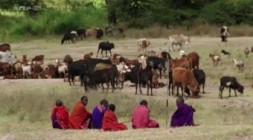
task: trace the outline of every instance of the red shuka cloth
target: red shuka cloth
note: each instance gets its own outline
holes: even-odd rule
[[[64,106],[60,106],[60,107],[55,106],[52,110],[51,116],[52,124],[53,128],[66,129],[68,128],[68,123],[69,115],[67,110]]]
[[[149,108],[144,105],[140,105],[136,107],[133,112],[132,117],[132,126],[134,129],[139,128],[157,128],[159,127],[159,123],[157,121],[150,119],[149,112]]]
[[[127,126],[125,124],[121,123],[119,123],[116,116],[114,112],[110,110],[109,110],[105,112],[102,123],[102,127],[104,131],[116,131],[127,130]]]
[[[86,124],[87,122],[87,120],[89,120],[91,116],[91,113],[87,111],[85,107],[81,101],[78,101],[74,107],[71,114],[70,113],[69,120],[69,128],[72,129],[83,129],[87,128],[88,124]]]

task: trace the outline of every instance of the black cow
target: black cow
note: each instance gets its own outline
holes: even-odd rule
[[[132,68],[130,72],[127,72],[122,75],[121,80],[122,84],[122,88],[123,88],[123,84],[125,80],[126,81],[130,80],[130,82],[135,84],[135,89],[136,87],[135,94],[137,94],[137,91],[139,85],[139,90],[142,95],[142,93],[141,86],[143,85],[147,85],[147,95],[149,95],[149,88],[151,91],[151,96],[153,95],[152,92],[152,81],[153,73],[150,67],[145,69],[144,70],[140,68],[137,66],[136,66]]]
[[[69,64],[68,67],[68,77],[69,85],[71,85],[71,82],[72,80],[74,86],[74,78],[75,76],[79,76],[81,84],[81,85],[83,84],[82,81],[83,81],[82,78],[83,78],[86,73],[87,75],[87,65],[86,65],[84,60],[77,60],[79,61],[74,61],[74,62]],[[71,79],[71,81],[69,80]]]
[[[85,63],[87,67],[87,69],[89,73],[93,73],[96,65],[99,63],[110,64],[112,64],[112,61],[109,59],[101,59],[95,58],[91,58],[87,60],[86,59]]]
[[[235,77],[225,76],[224,76],[220,78],[220,83],[219,92],[219,96],[222,100],[222,93],[225,87],[228,88],[229,88],[229,97],[231,97],[230,92],[231,94],[231,89],[234,89],[235,95],[236,97],[237,95],[236,90],[238,90],[242,95],[243,93],[244,87],[240,84],[238,82]]]
[[[86,30],[84,29],[77,29],[76,31],[79,38],[84,39],[82,38],[86,38]]]
[[[102,30],[103,29],[97,28],[96,38],[98,39],[102,39],[103,35],[104,35],[104,31]]]
[[[102,89],[104,92],[104,88],[103,84],[106,83],[107,87],[107,91],[105,92],[108,92],[110,83],[111,83],[112,91],[113,93],[115,89],[115,84],[116,84],[119,78],[119,73],[116,66],[114,65],[111,66],[113,67],[105,69],[97,70],[92,73],[88,73],[90,74],[84,76],[83,81],[84,79],[84,88],[87,93],[88,89],[88,86],[96,88],[98,84],[102,84]]]
[[[166,62],[167,62],[165,58],[161,58],[153,56],[149,56],[151,57],[147,57],[146,62],[147,63],[147,67],[151,67],[154,71],[154,69],[158,69],[159,70],[160,78],[162,77],[162,71],[165,72],[166,68]]]
[[[105,49],[106,53],[106,58],[107,56],[107,51],[109,51],[111,56],[112,56],[111,51],[111,49],[115,48],[114,47],[114,43],[111,43],[108,41],[104,42],[100,42],[98,47],[97,56],[98,58],[98,54],[101,49],[101,54],[103,58],[103,52]]]
[[[70,32],[66,32],[63,37],[61,41],[61,44],[65,44],[63,43],[65,42],[68,41],[66,42],[72,41],[70,42],[75,43],[75,39],[77,35],[76,33]]]
[[[206,75],[204,71],[200,69],[194,69],[193,72],[196,79],[200,87],[201,84],[202,86],[202,93],[205,93],[204,89],[205,85]]]

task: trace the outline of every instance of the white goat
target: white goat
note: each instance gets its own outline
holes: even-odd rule
[[[242,72],[244,69],[244,62],[241,60],[239,60],[233,59],[233,61],[235,69],[238,68],[238,70]]]

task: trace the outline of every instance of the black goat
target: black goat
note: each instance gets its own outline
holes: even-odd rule
[[[225,55],[229,55],[230,56],[231,55],[230,52],[223,50],[221,50],[221,54],[222,53]]]

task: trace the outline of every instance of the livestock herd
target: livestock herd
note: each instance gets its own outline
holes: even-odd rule
[[[11,46],[8,44],[4,44],[0,45],[1,60],[0,63],[0,76],[4,76],[4,79],[47,78],[62,78],[67,79],[70,85],[74,84],[74,79],[77,75],[80,80],[80,85],[83,86],[85,91],[87,92],[91,89],[96,89],[101,86],[104,91],[104,84],[106,84],[106,93],[111,86],[112,92],[118,88],[124,88],[124,82],[129,81],[135,85],[135,94],[137,94],[139,87],[139,91],[142,95],[142,87],[147,87],[147,95],[153,95],[153,88],[163,87],[167,85],[169,95],[174,95],[175,88],[177,88],[177,96],[180,88],[183,97],[185,93],[192,97],[199,97],[200,89],[200,85],[202,85],[202,92],[205,93],[206,74],[199,66],[200,57],[198,53],[192,52],[187,54],[180,52],[182,58],[172,58],[169,52],[164,51],[148,53],[146,49],[152,42],[145,38],[137,39],[138,50],[142,49],[146,53],[131,59],[115,53],[112,55],[111,51],[114,47],[114,43],[108,41],[100,42],[98,45],[97,57],[100,50],[102,57],[104,57],[103,52],[105,49],[106,53],[106,58],[93,58],[93,52],[85,54],[82,59],[75,61],[73,59],[70,55],[66,55],[62,61],[56,58],[55,62],[48,64],[44,64],[44,55],[33,56],[35,57],[31,60],[27,60],[27,56],[24,54],[22,60],[12,59]],[[230,89],[234,89],[236,95],[236,90],[243,94],[244,87],[237,81],[235,77],[224,76],[220,78],[219,98],[222,98],[222,93],[225,87],[229,87],[229,97],[230,95]],[[188,42],[190,42],[190,38],[180,33],[179,35],[169,36],[168,40],[174,50],[174,45],[179,45],[179,50],[183,51],[183,46]],[[72,36],[74,34],[81,38],[84,38],[88,36],[88,31],[78,29],[80,30],[72,31],[64,34],[62,41],[62,43],[69,39],[68,36]],[[214,66],[218,66],[218,62],[222,63],[221,56],[216,54],[208,54],[213,62]],[[233,59],[234,66],[239,69],[244,66],[243,62]],[[168,84],[158,81],[163,78],[168,78]],[[250,49],[246,48],[244,51],[246,57],[249,56]],[[230,55],[230,53],[224,50],[220,51],[225,55]],[[107,57],[107,51],[110,51],[110,57]],[[8,59],[9,60],[4,60],[6,54]],[[98,34],[99,30],[95,29]],[[73,37],[69,40],[72,41]]]

